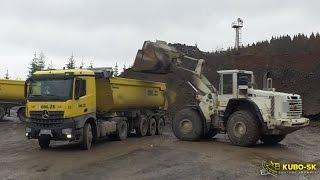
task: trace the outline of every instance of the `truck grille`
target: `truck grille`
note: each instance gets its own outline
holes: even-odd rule
[[[32,119],[41,120],[50,120],[63,119],[64,115],[64,111],[47,111],[48,115],[49,116],[45,119],[43,117],[44,111],[30,111],[30,118]]]
[[[290,118],[300,118],[302,114],[302,100],[300,99],[292,99],[288,100],[289,109],[287,113],[287,116]]]
[[[41,128],[51,128],[60,127],[62,125],[63,121],[63,119],[55,120],[50,120],[46,119],[48,120],[31,119],[31,123],[32,123]]]

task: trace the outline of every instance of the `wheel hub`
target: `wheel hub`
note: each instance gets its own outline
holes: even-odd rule
[[[234,127],[234,131],[236,136],[240,138],[246,133],[246,127],[244,123],[242,122],[237,122]]]
[[[188,119],[183,119],[180,123],[180,131],[185,134],[190,133],[192,131],[193,127],[192,122]]]

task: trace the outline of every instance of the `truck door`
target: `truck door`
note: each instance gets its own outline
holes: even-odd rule
[[[76,78],[75,83],[74,94],[74,98],[76,102],[75,105],[76,105],[75,110],[75,115],[82,115],[87,114],[88,110],[87,103],[87,83],[86,79],[78,78]]]

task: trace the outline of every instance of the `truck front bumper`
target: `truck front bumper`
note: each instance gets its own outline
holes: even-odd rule
[[[48,137],[52,140],[67,140],[72,141],[79,140],[82,134],[82,128],[76,128],[76,123],[74,119],[67,119],[51,121],[52,120],[43,120],[39,121],[31,119],[27,119],[26,125],[25,134],[28,139],[37,139],[42,136],[44,136]],[[59,122],[61,123],[56,123]]]

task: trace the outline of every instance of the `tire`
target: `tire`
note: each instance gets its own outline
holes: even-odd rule
[[[85,150],[89,150],[91,149],[93,137],[91,124],[90,123],[86,123],[83,129],[83,133],[82,148]]]
[[[117,139],[122,141],[123,140],[127,139],[128,131],[128,126],[126,121],[124,120],[119,120],[117,124],[117,129],[116,136],[117,134]]]
[[[26,123],[26,113],[25,115],[26,112],[24,107],[21,108],[17,111],[17,115],[20,121],[24,123],[25,121]]]
[[[210,129],[207,133],[203,135],[203,139],[210,139],[214,137],[216,134],[217,136],[217,131],[216,131],[212,129]]]
[[[136,129],[137,133],[138,136],[142,137],[146,135],[148,130],[149,124],[148,126],[148,121],[146,117],[142,116],[141,118],[140,116],[139,123],[139,127]]]
[[[157,126],[156,133],[158,135],[162,135],[164,129],[165,123],[163,118],[159,118],[157,122]]]
[[[233,145],[244,146],[251,146],[255,144],[257,144],[256,143],[260,137],[260,130],[258,124],[258,123],[251,112],[243,110],[241,110],[233,113],[229,118],[227,124],[227,132],[230,140]]]
[[[269,145],[273,145],[278,143],[283,140],[286,136],[287,135],[262,135],[260,139],[264,144]]]
[[[152,117],[149,121],[149,127],[147,133],[148,136],[152,136],[156,134],[157,126],[156,120],[153,118]]]
[[[6,113],[5,108],[0,106],[0,121],[3,120],[4,117]]]
[[[174,134],[178,139],[188,141],[192,141],[200,139],[200,138],[203,133],[203,129],[202,120],[199,114],[199,112],[191,108],[187,108],[182,110],[178,112],[173,120],[172,126]]]
[[[50,144],[50,139],[46,137],[39,137],[38,142],[41,149],[48,149]]]

